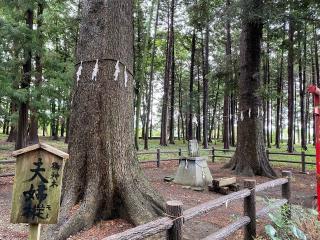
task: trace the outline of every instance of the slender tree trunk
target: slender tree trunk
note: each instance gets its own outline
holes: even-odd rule
[[[312,84],[315,85],[316,85],[316,77],[314,61],[314,52],[313,45],[311,45],[311,72]],[[316,131],[315,120],[315,116],[313,113],[313,135],[312,137],[313,141],[313,145],[315,145],[315,140],[316,134],[314,133],[316,133],[315,129]],[[314,103],[314,96],[312,96],[312,103]]]
[[[289,25],[288,52],[288,141],[287,143],[288,147],[287,149],[290,153],[294,151],[294,64],[294,34],[295,30],[294,29],[294,23],[292,17],[289,20]]]
[[[7,139],[7,142],[15,142],[16,140],[17,134],[17,130],[16,123],[13,121],[11,121],[10,124],[10,130],[9,135]],[[15,100],[13,99],[11,99],[10,110],[10,114],[12,115],[17,112],[17,105]]]
[[[170,28],[172,41],[171,58],[171,70],[170,74],[171,78],[171,85],[170,104],[170,116],[169,135],[169,143],[171,144],[175,144],[174,139],[174,123],[175,101],[175,56],[174,45],[175,47],[174,38],[174,20],[175,4],[175,0],[172,0],[171,5],[171,24]]]
[[[25,54],[25,62],[23,65],[23,76],[21,84],[21,88],[26,89],[30,88],[32,65],[32,54],[31,47],[29,46],[32,41],[33,19],[33,9],[29,8],[26,12],[25,18],[27,27],[30,32],[27,35],[26,40],[28,43],[24,50]],[[17,136],[15,148],[16,150],[19,149],[23,148],[27,146],[28,126],[28,112],[29,100],[25,100],[20,102],[19,110],[19,114],[17,130]]]
[[[40,101],[41,96],[39,92],[41,83],[42,81],[42,58],[43,38],[42,33],[43,17],[44,5],[42,1],[38,2],[37,19],[37,27],[38,35],[37,33],[38,39],[38,51],[36,52],[35,61],[36,74],[35,75],[35,88],[36,94],[35,101]],[[34,103],[31,108],[30,124],[29,139],[29,143],[34,144],[38,143],[39,142],[38,131],[38,113],[37,109]]]
[[[172,5],[172,1],[170,6],[169,5],[168,14],[168,33],[167,42],[166,63],[165,71],[164,86],[164,92],[162,104],[161,126],[160,141],[160,145],[165,146],[167,146],[168,142],[168,117],[169,95],[170,81],[171,75],[172,63],[173,37],[173,33],[171,30],[171,26],[174,22],[171,22],[171,14],[170,7]],[[174,4],[174,0],[172,0],[173,4]]]
[[[149,82],[148,87],[149,85],[147,104],[147,108],[146,125],[146,129],[144,137],[144,149],[147,150],[149,149],[148,142],[148,137],[150,129],[150,115],[152,110],[151,106],[153,86],[154,72],[154,65],[156,50],[157,28],[158,29],[159,16],[160,0],[157,0],[156,18],[155,22],[154,31],[154,36],[152,48],[151,66],[150,73]]]
[[[58,224],[50,226],[45,235],[45,239],[56,240],[66,239],[71,235],[91,226],[96,222],[105,219],[121,217],[125,218],[136,225],[148,222],[162,214],[164,207],[163,201],[147,181],[140,168],[135,154],[133,115],[134,117],[133,95],[134,82],[132,74],[133,70],[133,0],[111,1],[98,0],[94,1],[84,0],[83,9],[77,52],[77,62],[83,61],[83,68],[79,85],[74,85],[75,91],[71,109],[69,152],[70,158],[66,163],[63,182],[64,187]],[[118,80],[114,81],[114,72],[116,61],[104,61],[100,59],[114,59],[120,61],[120,72]],[[91,79],[96,60],[99,59],[99,69],[96,80]],[[128,76],[127,88],[125,84],[125,73],[126,69]]]
[[[185,127],[183,115],[182,106],[182,76],[180,75],[182,75],[180,72],[179,83],[179,118],[181,122],[182,133],[183,143],[185,142]]]
[[[203,145],[204,149],[208,149],[208,114],[208,87],[209,79],[208,75],[209,71],[209,37],[210,33],[209,24],[207,24],[206,27],[205,32],[204,51],[204,56],[203,75]]]
[[[240,40],[240,67],[239,92],[239,110],[243,112],[243,119],[240,119],[238,124],[237,147],[236,151],[228,166],[235,170],[236,174],[247,175],[261,175],[271,177],[275,176],[275,173],[269,164],[265,149],[261,118],[258,115],[258,110],[262,103],[262,100],[259,94],[257,94],[261,86],[261,81],[259,77],[262,32],[263,26],[261,15],[263,7],[263,0],[245,0],[246,4],[243,4],[242,29]],[[246,15],[250,11],[253,17],[248,19]]]
[[[213,112],[211,120],[211,124],[209,134],[209,142],[212,142],[212,135],[213,135],[212,133],[216,128],[215,124],[217,109],[219,99],[219,95],[220,81],[218,81],[218,84],[217,89],[215,95],[214,105],[213,108]]]
[[[280,129],[281,131],[281,121],[280,123],[282,109],[281,104],[283,97],[282,98],[283,80],[283,75],[284,55],[284,50],[282,47],[281,52],[280,59],[280,63],[278,71],[277,90],[276,110],[276,126],[275,144],[276,148],[280,148],[280,140],[281,134]],[[285,25],[284,23],[283,32],[285,32]],[[284,38],[283,41],[284,43]]]
[[[314,39],[314,48],[315,62],[315,66],[316,80],[317,86],[320,86],[320,74],[319,65],[318,48],[318,42],[317,29],[315,24],[313,25]]]
[[[271,148],[271,118],[270,114],[271,110],[271,105],[269,96],[267,97],[266,106],[266,115],[267,117],[266,122],[267,140],[267,147],[270,148]],[[269,60],[270,54],[269,37],[267,37],[267,43],[266,62],[266,68],[267,84],[267,88],[268,92],[271,92],[270,83],[270,65]],[[269,34],[268,32],[267,34]]]
[[[306,23],[303,24],[305,24],[304,28],[303,45],[303,60],[302,57],[302,51],[299,40],[299,65],[300,95],[300,111],[301,131],[301,145],[302,149],[306,150],[307,148],[307,138],[306,140],[307,135],[307,131],[306,116],[305,112],[307,107],[305,103],[305,98],[306,78],[306,70],[307,58],[306,54],[307,54],[306,46],[307,36]]]
[[[194,80],[194,70],[195,60],[196,42],[196,33],[194,28],[192,38],[191,55],[190,74],[189,96],[189,108],[188,125],[187,140],[191,140],[193,137],[193,128],[192,124],[193,120],[193,112],[194,94],[193,90]]]
[[[197,142],[201,142],[201,104],[200,97],[201,93],[200,84],[200,67],[198,64],[197,69],[197,115],[196,113],[197,118],[196,135],[196,139],[199,141]]]

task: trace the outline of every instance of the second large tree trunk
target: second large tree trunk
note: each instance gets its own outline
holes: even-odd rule
[[[265,145],[262,128],[262,121],[259,109],[262,105],[262,99],[258,92],[261,86],[261,81],[259,75],[259,71],[261,48],[262,29],[263,29],[262,19],[258,17],[262,10],[263,4],[261,0],[251,0],[249,1],[245,1],[243,12],[246,13],[250,10],[253,17],[249,19],[245,16],[243,16],[243,22],[240,43],[240,67],[239,90],[239,111],[242,112],[238,125],[237,144],[237,148],[235,154],[228,165],[230,167],[235,170],[237,174],[244,175],[261,175],[271,177],[275,176],[275,173],[269,164],[265,149]],[[253,9],[258,13],[252,13]]]
[[[19,149],[23,148],[27,146],[28,121],[29,100],[25,100],[21,102],[20,101],[19,110],[19,115],[17,129],[17,135],[15,149]],[[32,54],[31,49],[30,47],[26,47],[24,51],[25,51],[25,62],[23,66],[23,78],[21,84],[21,88],[26,89],[30,87],[31,78],[32,64]],[[27,46],[29,46],[30,42],[32,42],[32,34],[31,32],[33,28],[33,9],[28,9],[26,12],[26,24],[30,32],[28,34],[26,38],[27,43],[28,42]]]
[[[134,124],[133,87],[134,83],[132,75],[133,69],[133,0],[111,1],[98,0],[92,1],[87,0],[83,4],[83,14],[81,22],[77,56],[77,63],[83,62],[83,68],[79,83],[75,87],[71,110],[69,148],[70,159],[66,163],[63,183],[64,189],[58,224],[51,227],[47,233],[47,239],[65,239],[69,236],[93,225],[95,221],[115,217],[123,217],[137,225],[147,222],[161,214],[164,208],[162,198],[155,192],[141,172],[135,153],[134,138]],[[97,58],[99,60],[98,73],[95,81],[91,79]],[[116,81],[114,76],[116,63],[119,59],[120,72]],[[70,210],[77,205],[77,209],[70,217]],[[126,72],[128,76],[127,87],[125,83],[125,76]]]

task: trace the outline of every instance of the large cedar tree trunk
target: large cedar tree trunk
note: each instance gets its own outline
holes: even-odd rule
[[[83,68],[79,84],[75,84],[75,88],[71,110],[69,148],[70,159],[66,164],[64,173],[63,190],[64,188],[60,212],[59,223],[48,230],[46,235],[47,239],[65,239],[82,229],[92,226],[96,220],[117,217],[124,217],[136,225],[147,222],[161,214],[164,208],[162,199],[153,189],[143,175],[136,157],[134,142],[134,124],[133,87],[134,83],[132,75],[133,63],[133,0],[112,0],[108,1],[100,0],[84,0],[77,51],[77,63],[83,60]],[[99,59],[99,69],[96,81],[91,79],[96,60]],[[114,80],[116,60],[120,61],[120,72],[118,80]],[[124,69],[126,65],[128,72],[128,84],[125,88]],[[70,210],[78,204],[77,210],[71,215]]]
[[[266,153],[263,133],[262,128],[262,121],[258,110],[262,105],[262,100],[259,94],[259,90],[261,86],[261,81],[259,75],[259,70],[261,50],[262,29],[263,29],[262,19],[260,17],[263,5],[262,0],[251,0],[249,1],[245,1],[243,12],[244,15],[251,9],[251,17],[243,16],[242,31],[240,41],[240,67],[239,90],[239,111],[243,111],[243,120],[238,122],[237,147],[235,154],[227,166],[235,170],[236,173],[242,175],[261,175],[271,177],[276,176],[268,161]],[[251,110],[249,115],[250,108]]]
[[[28,110],[29,102],[30,101],[26,100],[19,103],[19,115],[17,129],[17,136],[16,140],[15,149],[19,149],[23,148],[27,146],[28,124]],[[25,62],[23,65],[23,77],[21,83],[21,88],[28,89],[30,85],[31,79],[32,61],[32,54],[31,49],[30,47],[26,47],[24,51],[25,51]],[[32,40],[32,37],[31,32],[33,28],[33,10],[29,8],[26,12],[26,24],[30,32],[27,36],[26,40],[29,44]]]

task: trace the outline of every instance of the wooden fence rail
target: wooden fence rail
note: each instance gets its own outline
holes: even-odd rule
[[[244,237],[245,240],[253,240],[256,236],[256,219],[261,217],[272,211],[281,207],[286,204],[290,203],[291,193],[291,189],[290,182],[293,174],[289,171],[283,171],[282,174],[283,178],[256,185],[255,180],[245,180],[244,183],[245,189],[207,202],[186,210],[182,212],[182,203],[178,201],[171,201],[167,202],[167,210],[166,214],[170,217],[164,217],[114,235],[105,238],[102,240],[111,240],[142,239],[166,231],[166,239],[175,240],[181,240],[183,236],[182,224],[187,221],[191,220],[193,218],[204,214],[223,205],[239,199],[244,199],[244,216],[234,222],[203,239],[204,240],[213,240],[224,239],[243,227],[245,232]],[[283,199],[278,200],[274,202],[269,206],[265,207],[258,211],[256,211],[256,204],[255,197],[256,193],[277,186],[282,186],[282,195]],[[290,207],[283,208],[288,210],[284,214],[288,217],[289,215]]]
[[[266,150],[266,153],[270,162],[288,163],[297,164],[301,164],[301,172],[306,174],[306,165],[316,165],[316,162],[307,162],[305,157],[316,157],[312,154],[306,154],[305,152],[297,153],[270,152],[269,150]],[[189,152],[185,149],[180,148],[176,150],[166,150],[164,151],[158,148],[156,151],[143,151],[137,152],[137,155],[155,155],[157,159],[153,160],[149,160],[139,161],[142,163],[155,162],[157,167],[160,167],[161,162],[169,161],[174,160],[179,160],[183,153]],[[216,154],[216,152],[232,153],[236,151],[233,149],[218,149],[213,147],[210,149],[199,149],[202,151],[210,152],[208,156],[214,163],[217,157],[224,158],[231,158],[231,156],[220,154]],[[300,161],[296,161],[281,159],[271,159],[269,155],[292,156],[301,156]],[[176,158],[161,159],[161,154],[177,154]],[[16,160],[4,160],[0,161],[0,165],[3,164],[14,164]],[[0,177],[14,176],[14,173],[7,173],[5,174],[0,174]]]
[[[271,162],[285,163],[300,164],[301,166],[301,171],[302,173],[306,173],[306,166],[309,165],[316,165],[316,163],[314,162],[308,162],[306,161],[306,157],[315,157],[315,155],[311,154],[307,154],[303,151],[300,153],[291,153],[275,152],[271,152],[268,150],[266,150],[266,153],[269,160]],[[182,153],[187,152],[187,150],[183,150],[180,148],[177,150],[163,151],[162,152],[160,148],[155,151],[148,151],[138,152],[137,155],[145,155],[147,154],[152,155],[156,155],[156,160],[149,160],[141,161],[141,163],[153,162],[157,162],[157,167],[161,167],[160,166],[161,161],[180,160],[179,159],[182,155]],[[212,162],[216,162],[215,161],[217,157],[224,158],[231,158],[232,156],[220,154],[215,153],[218,152],[229,153],[233,153],[236,151],[232,149],[217,149],[213,147],[210,149],[200,149],[200,151],[208,151],[211,153],[207,156],[210,157]],[[281,159],[273,159],[269,156],[271,155],[290,156],[300,156],[300,161],[296,161]],[[161,154],[178,154],[179,158],[175,158],[161,159]]]

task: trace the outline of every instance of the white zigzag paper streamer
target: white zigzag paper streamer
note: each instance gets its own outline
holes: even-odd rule
[[[115,82],[116,80],[117,82],[118,78],[120,71],[119,62],[120,64],[119,60],[118,60],[115,66],[114,79]]]
[[[97,58],[95,66],[92,73],[92,80],[96,81],[97,79],[97,74],[99,69],[98,68],[98,64],[99,60]]]
[[[125,83],[125,87],[127,87],[128,77],[127,68],[125,65],[124,75]]]
[[[78,87],[78,82],[79,82],[82,71],[82,67],[83,69],[82,64],[84,62],[81,61],[80,65],[76,74],[77,76],[77,85]]]

